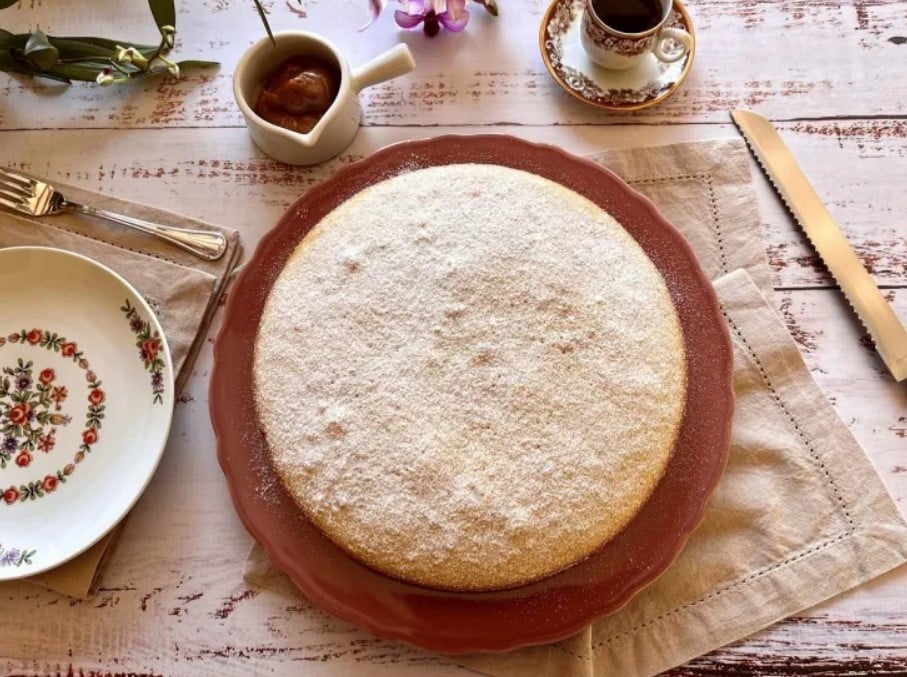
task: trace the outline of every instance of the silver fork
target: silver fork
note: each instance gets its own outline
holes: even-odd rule
[[[165,240],[180,248],[207,260],[217,260],[225,253],[227,245],[226,238],[220,233],[161,225],[98,208],[69,201],[50,184],[0,167],[0,206],[34,217],[52,215],[64,212],[84,214],[118,223]]]

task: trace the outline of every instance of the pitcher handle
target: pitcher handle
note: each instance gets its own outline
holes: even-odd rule
[[[352,76],[352,87],[356,94],[366,88],[401,76],[413,71],[415,67],[415,62],[407,44],[401,43],[379,55],[353,71]]]

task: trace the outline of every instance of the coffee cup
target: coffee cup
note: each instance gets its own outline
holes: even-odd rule
[[[660,61],[669,63],[681,60],[693,47],[693,37],[684,30],[666,26],[672,11],[673,0],[586,0],[580,31],[582,44],[590,59],[597,64],[607,69],[622,70],[637,66],[650,52]]]

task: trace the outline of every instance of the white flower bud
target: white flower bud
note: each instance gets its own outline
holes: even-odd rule
[[[131,64],[143,69],[149,64],[147,58],[143,55],[134,47],[130,47],[125,51]]]
[[[108,86],[113,84],[116,80],[114,76],[110,73],[107,68],[99,73],[96,79],[96,83],[101,86]]]
[[[166,25],[159,28],[164,42],[168,48],[173,48],[174,44],[175,36],[175,27],[171,25]]]
[[[158,55],[151,63],[151,69],[155,72],[160,72],[160,70],[166,69],[174,78],[179,79],[180,75],[179,65],[165,57]]]

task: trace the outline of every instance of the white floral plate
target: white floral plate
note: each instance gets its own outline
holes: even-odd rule
[[[141,295],[117,274],[85,257],[50,248],[21,247],[0,250],[0,582],[39,573],[65,562],[90,547],[119,522],[138,499],[156,469],[168,437],[174,402],[173,370],[170,352],[158,321]]]
[[[540,30],[540,47],[545,65],[551,75],[562,88],[577,99],[601,108],[614,111],[633,111],[656,105],[677,90],[688,75],[694,61],[696,36],[690,16],[680,0],[675,0],[666,26],[680,28],[688,32],[693,38],[693,48],[679,61],[672,63],[661,63],[651,52],[640,65],[624,71],[609,70],[598,66],[589,59],[581,43],[580,36],[581,21],[585,0],[554,0],[544,15]]]

